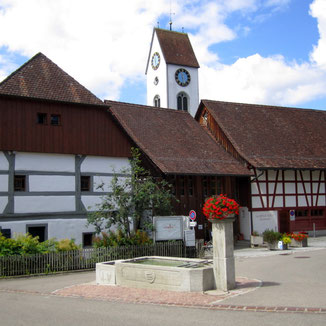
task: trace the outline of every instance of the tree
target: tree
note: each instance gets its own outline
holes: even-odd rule
[[[155,180],[145,168],[141,164],[140,153],[139,149],[132,148],[131,152],[132,156],[129,168],[121,169],[119,173],[115,173],[110,184],[111,192],[103,197],[101,203],[96,206],[96,210],[88,215],[88,224],[94,225],[97,233],[99,233],[114,226],[123,231],[129,238],[132,231],[136,231],[141,228],[141,224],[145,211],[151,211],[152,215],[171,215],[173,208],[173,201],[176,200],[172,192],[171,185],[164,180]],[[133,230],[130,227],[130,222],[132,222]],[[98,186],[103,188],[104,184]],[[121,175],[127,176],[122,178]]]

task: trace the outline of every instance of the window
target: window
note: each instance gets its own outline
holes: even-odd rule
[[[179,93],[177,97],[177,109],[179,110],[188,111],[188,98],[186,94],[182,92],[183,93]]]
[[[156,107],[160,107],[160,99],[159,95],[156,95],[154,98],[154,106]]]
[[[90,191],[90,176],[81,176],[81,191]]]
[[[51,114],[51,125],[55,125],[56,126],[61,125],[61,116],[57,114]]]
[[[47,225],[27,225],[27,233],[31,234],[34,237],[38,236],[37,237],[39,238],[39,242],[45,242],[43,241],[47,240]]]
[[[312,209],[311,212],[311,216],[321,217],[325,214],[324,213],[323,209]]]
[[[94,234],[92,233],[83,233],[83,239],[82,241],[84,249],[86,247],[92,247],[93,243],[93,238]]]
[[[1,229],[0,227],[0,233],[6,238],[11,238],[11,229]]]
[[[37,124],[39,124],[46,125],[47,123],[47,114],[45,113],[37,113]]]
[[[15,175],[14,178],[14,191],[26,191],[26,176],[22,175]]]

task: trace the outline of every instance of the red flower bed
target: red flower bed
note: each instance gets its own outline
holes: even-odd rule
[[[288,233],[285,235],[297,241],[302,241],[306,238],[308,238],[308,235],[304,232],[301,232],[297,233]]]
[[[239,204],[234,200],[227,197],[226,195],[220,194],[221,195],[215,197],[211,197],[208,199],[206,201],[203,208],[203,213],[206,217],[208,219],[223,219],[232,214],[239,214]]]

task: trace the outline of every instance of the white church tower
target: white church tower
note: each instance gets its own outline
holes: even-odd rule
[[[146,69],[147,81],[147,105],[188,111],[193,117],[197,110],[199,103],[198,69],[199,65],[187,34],[158,28],[154,28],[152,38]]]

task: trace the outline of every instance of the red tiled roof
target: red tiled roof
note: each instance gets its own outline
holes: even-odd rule
[[[199,108],[205,107],[207,108],[239,154],[251,164],[256,167],[263,168],[291,168],[314,169],[326,169],[326,111],[290,108],[250,104],[232,103],[206,100],[202,100]],[[196,116],[198,119],[200,108]]]
[[[186,66],[197,68],[200,68],[194,52],[188,36],[186,33],[182,33],[178,32],[161,29],[155,28],[154,32],[156,32],[166,63],[171,64]]]
[[[113,115],[127,133],[140,148],[154,163],[163,173],[168,174],[220,175],[250,175],[250,171],[230,155],[208,135],[194,119],[188,113],[169,109],[164,109],[110,101],[105,101]]]
[[[38,53],[4,80],[0,84],[0,94],[28,97],[42,99],[88,104],[104,105],[103,102],[75,80],[44,55],[42,53]]]

